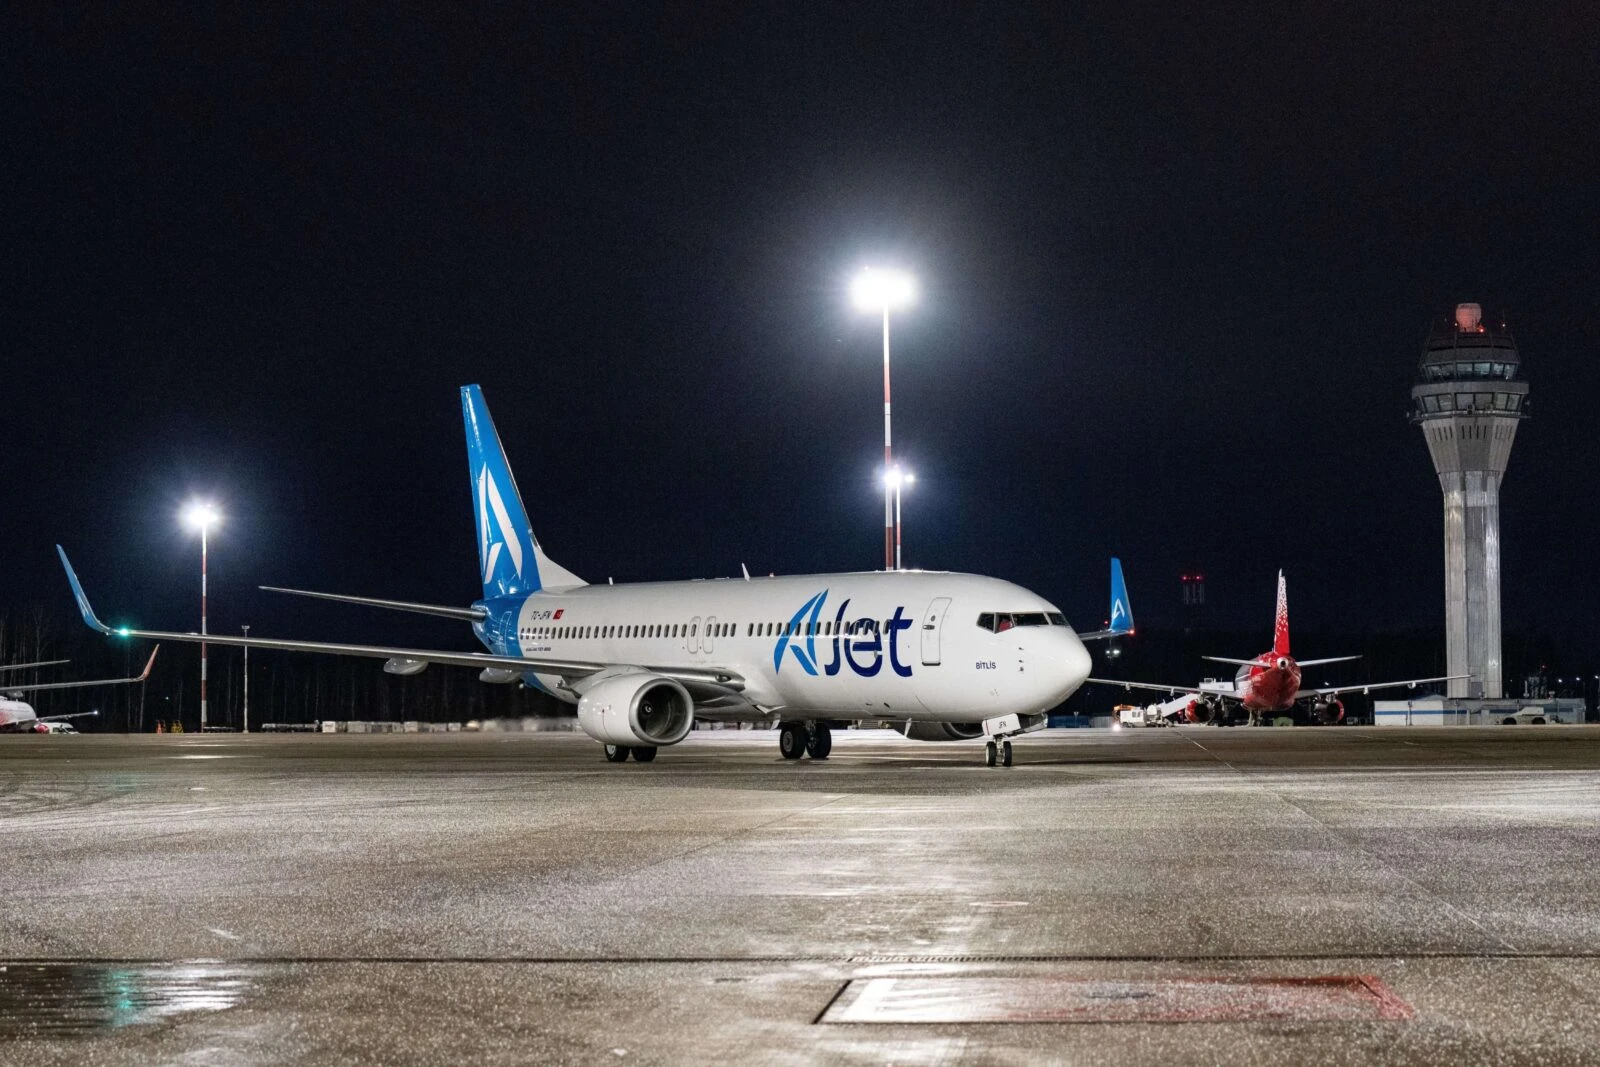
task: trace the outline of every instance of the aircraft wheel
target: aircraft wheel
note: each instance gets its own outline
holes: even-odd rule
[[[827,725],[819,724],[814,726],[809,740],[806,746],[807,754],[814,759],[826,759],[831,751],[831,730]]]
[[[1001,741],[1001,752],[1000,759],[1002,766],[1009,768],[1013,765],[1013,751],[1012,744],[1009,740]]]
[[[791,722],[780,725],[779,746],[781,755],[788,760],[797,760],[804,754],[809,740],[809,733],[804,724]]]
[[[630,752],[629,747],[625,746],[606,744],[604,748],[605,759],[609,762],[618,763],[624,762],[628,759]]]
[[[997,764],[998,747],[995,741],[991,740],[985,744],[985,758],[984,762],[987,767],[993,767]]]
[[[635,761],[641,763],[647,763],[651,762],[655,759],[657,752],[657,746],[635,746],[631,748],[631,753]]]

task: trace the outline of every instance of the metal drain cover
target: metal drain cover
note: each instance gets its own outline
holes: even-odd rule
[[[817,1021],[824,1023],[1156,1023],[1274,1021],[1297,1022],[1348,1022],[1411,1018],[1413,1009],[1374,976],[1256,977],[1195,977],[1134,979],[1040,976],[1036,977],[889,977],[852,980]]]

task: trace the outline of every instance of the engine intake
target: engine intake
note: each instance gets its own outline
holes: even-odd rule
[[[1328,701],[1316,703],[1313,707],[1313,716],[1318,725],[1336,725],[1343,721],[1345,714],[1345,709],[1341,701],[1331,697]]]
[[[670,746],[683,740],[693,726],[693,701],[685,687],[675,680],[651,674],[632,673],[607,678],[597,683],[580,698],[577,714],[580,727],[593,739],[609,744],[631,746]]]
[[[904,736],[919,741],[938,741],[973,740],[983,737],[983,728],[981,723],[962,723],[927,721],[912,721],[907,728]]]

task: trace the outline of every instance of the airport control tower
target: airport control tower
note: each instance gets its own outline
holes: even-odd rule
[[[1518,379],[1521,360],[1510,332],[1502,325],[1498,331],[1484,326],[1478,303],[1459,304],[1452,323],[1431,333],[1422,352],[1411,420],[1422,427],[1443,492],[1448,674],[1471,676],[1449,683],[1449,697],[1502,697],[1499,489],[1520,420],[1528,417],[1527,383]]]

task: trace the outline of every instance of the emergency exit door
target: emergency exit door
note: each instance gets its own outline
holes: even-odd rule
[[[930,605],[923,616],[921,630],[921,661],[924,666],[940,665],[941,660],[941,635],[945,615],[951,603],[951,598],[937,598]]]

